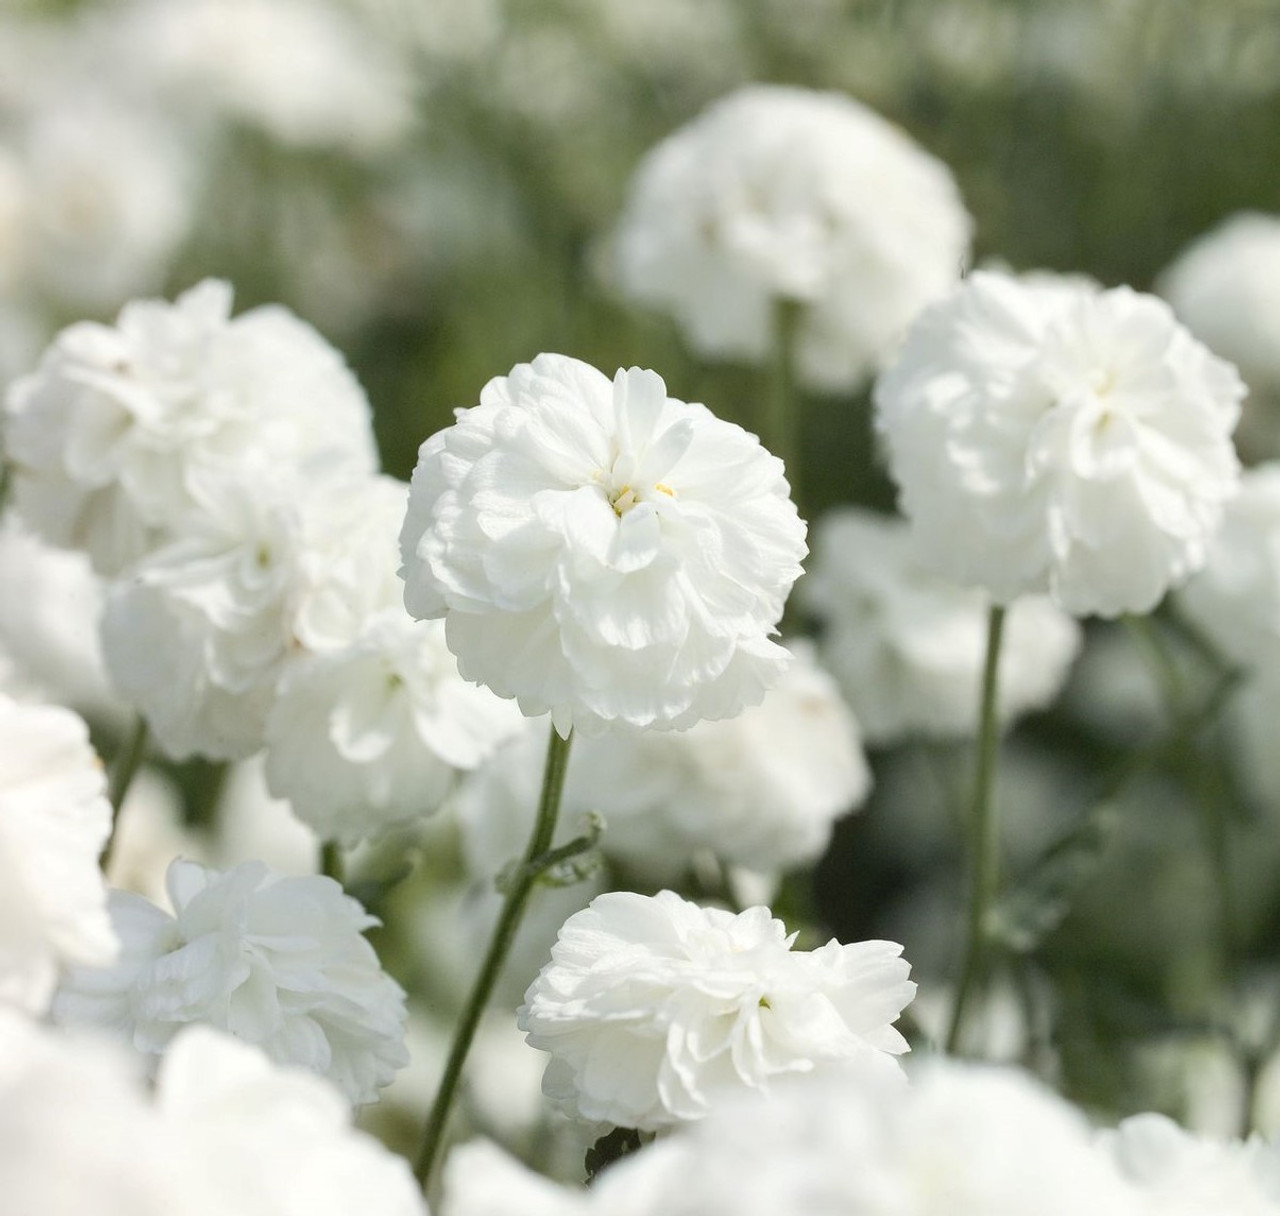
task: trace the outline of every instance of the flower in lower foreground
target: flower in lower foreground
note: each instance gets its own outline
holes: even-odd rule
[[[1045,590],[1075,615],[1144,612],[1204,563],[1209,542],[1238,483],[1239,465],[1231,440],[1245,389],[1235,369],[1196,341],[1161,300],[1124,288],[1102,291],[1084,284],[979,271],[916,320],[897,361],[875,386],[876,415],[905,513],[927,560],[956,581],[985,587],[999,604]]]
[[[770,639],[806,551],[804,525],[790,499],[782,464],[740,427],[718,420],[705,407],[669,398],[658,374],[632,367],[610,380],[594,368],[565,356],[544,354],[485,385],[479,406],[458,412],[456,424],[430,437],[420,450],[401,539],[406,606],[415,618],[442,618],[462,675],[516,701],[529,717],[549,712],[561,735],[576,726],[597,734],[608,723],[681,730],[699,720],[726,718],[759,701],[784,669],[787,653]]]
[[[725,1094],[766,1089],[781,1076],[891,1057],[908,1049],[892,1023],[916,992],[899,944],[879,941],[843,945],[833,940],[813,952],[792,952],[794,936],[762,906],[737,914],[699,906],[665,890],[653,898],[622,891],[604,894],[564,923],[550,961],[530,987],[517,1017],[530,1045],[550,1053],[543,1091],[565,1110],[581,1118],[648,1130],[704,1117]]]
[[[160,1056],[184,1025],[207,1023],[261,1047],[273,1061],[305,1067],[328,1078],[355,1103],[370,1103],[408,1059],[403,1040],[406,1015],[404,992],[384,971],[362,931],[379,923],[329,877],[282,877],[258,862],[245,862],[223,873],[180,859],[171,864],[167,883],[173,917],[141,897],[113,891],[110,901],[111,920],[123,943],[120,959],[113,967],[72,969],[54,999],[55,1020],[114,1031],[146,1055]]]

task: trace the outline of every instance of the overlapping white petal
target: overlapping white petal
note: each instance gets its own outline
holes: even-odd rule
[[[1231,441],[1244,389],[1237,373],[1182,329],[1164,302],[1123,288],[1103,291],[982,271],[919,317],[898,359],[876,384],[877,425],[884,438],[904,510],[929,561],[958,581],[983,586],[1002,604],[1024,594],[1046,591],[1076,615],[1145,612],[1204,562],[1208,543],[1238,480],[1239,466]]]
[[[561,734],[576,726],[595,733],[611,722],[678,730],[705,718],[729,717],[760,699],[782,670],[787,654],[769,639],[804,554],[804,527],[790,501],[781,464],[741,428],[716,420],[705,407],[670,399],[659,375],[636,368],[619,372],[612,382],[587,364],[559,355],[543,355],[486,385],[479,404],[422,445],[401,538],[406,607],[417,618],[442,617],[462,675],[516,700],[529,717],[550,712]]]
[[[710,356],[761,359],[772,348],[774,302],[787,299],[803,306],[797,342],[798,369],[804,378],[822,388],[843,388],[857,384],[890,353],[920,308],[948,290],[966,258],[971,224],[949,171],[891,123],[847,96],[788,87],[754,85],[730,94],[654,148],[640,164],[613,241],[617,280],[625,295],[673,314],[695,349]]]
[[[812,952],[792,952],[793,936],[762,906],[737,914],[700,907],[667,890],[652,898],[622,891],[603,895],[565,922],[549,963],[530,987],[517,1018],[531,1045],[551,1053],[543,1090],[561,1107],[585,1120],[606,1120],[621,1126],[652,1129],[703,1117],[723,1096],[750,1089],[766,1090],[782,1076],[899,1054],[907,1045],[892,1023],[915,992],[899,945],[885,941],[841,945],[834,940]]]
[[[146,1055],[159,1056],[183,1027],[193,1022],[213,1025],[260,1047],[276,1062],[299,1065],[328,1078],[355,1103],[369,1103],[407,1060],[403,1042],[406,1014],[403,990],[386,974],[362,932],[378,922],[328,877],[281,877],[258,862],[246,862],[223,873],[179,859],[171,865],[167,882],[173,916],[138,896],[113,891],[110,903],[112,922],[123,944],[119,962],[106,969],[78,968],[69,974],[55,998],[54,1017],[67,1024],[85,1024],[113,1031]]]

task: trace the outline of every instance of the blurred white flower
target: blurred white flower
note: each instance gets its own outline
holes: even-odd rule
[[[607,825],[599,843],[603,851],[654,882],[676,882],[683,878],[697,852],[711,853],[727,864],[772,874],[814,861],[826,850],[835,820],[861,804],[870,790],[871,776],[861,748],[859,727],[829,675],[817,666],[807,642],[791,643],[793,663],[762,702],[730,720],[700,723],[685,732],[614,731],[577,741],[562,796],[562,822],[576,834],[583,814],[597,811]],[[504,746],[462,789],[455,804],[473,874],[484,875],[517,854],[533,825],[546,733],[534,728],[513,745]]]
[[[320,844],[313,831],[296,816],[288,802],[271,796],[265,781],[265,757],[261,754],[229,766],[223,782],[214,817],[212,849],[214,863],[224,870],[245,861],[260,860],[274,871],[293,876],[315,874],[319,866]]]
[[[154,1109],[175,1139],[187,1185],[198,1196],[197,1211],[224,1216],[348,1216],[357,1211],[374,1216],[426,1216],[426,1208],[407,1161],[351,1125],[351,1110],[331,1086],[300,1070],[276,1067],[259,1051],[204,1026],[185,1029],[163,1059],[157,1079]]]
[[[1209,546],[1207,563],[1181,590],[1178,604],[1222,652],[1225,657],[1249,670],[1262,666],[1280,669],[1280,462],[1272,462],[1244,471],[1238,495],[1226,506],[1222,525]]]
[[[1124,1120],[1114,1132],[1103,1134],[1102,1143],[1143,1198],[1142,1210],[1165,1216],[1200,1216],[1205,1213],[1229,1212],[1234,1216],[1276,1216],[1280,1211],[1280,1149],[1257,1138],[1246,1141],[1221,1141],[1188,1133],[1162,1114],[1144,1114]]]
[[[1235,363],[1252,392],[1242,421],[1242,430],[1276,456],[1280,435],[1273,412],[1265,419],[1253,417],[1256,398],[1280,398],[1280,215],[1240,211],[1191,243],[1162,274],[1156,288],[1170,303],[1181,321],[1215,353]]]
[[[131,781],[117,822],[106,876],[111,887],[140,895],[162,907],[168,908],[166,877],[170,863],[177,856],[201,862],[207,861],[208,847],[203,831],[185,825],[182,793],[171,777],[158,768],[142,766]]]
[[[6,398],[5,452],[12,469],[14,504],[26,523],[43,539],[65,547],[86,549],[100,573],[114,575],[180,531],[193,510],[199,511],[198,482],[257,461],[284,468],[307,464],[322,473],[370,473],[378,466],[366,398],[340,356],[314,330],[280,307],[260,307],[231,320],[231,288],[209,279],[172,303],[150,300],[127,304],[114,327],[84,322],[63,330],[43,357],[37,370],[12,384]]]
[[[890,354],[920,309],[954,284],[967,254],[971,224],[949,171],[896,127],[845,95],[757,84],[726,97],[654,148],[640,165],[613,241],[618,285],[628,297],[673,313],[695,350],[713,357],[763,358],[772,347],[772,305],[781,299],[804,305],[796,349],[800,375],[815,386],[838,389],[854,386]]]
[[[1151,610],[1169,588],[1199,568],[1240,469],[1231,440],[1244,388],[1235,371],[1189,335],[1162,301],[1121,288],[1058,287],[980,271],[918,318],[898,359],[876,385],[877,425],[884,439],[902,505],[929,562],[958,581],[984,586],[999,603],[1046,590],[1072,614],[1111,616]]]
[[[182,0],[137,0],[114,15],[113,28],[122,55],[166,93],[172,106],[258,126],[283,143],[303,147],[334,147],[357,153],[376,152],[404,136],[412,124],[412,79],[391,38],[378,39],[350,6],[322,0]]]
[[[976,729],[981,679],[985,658],[988,598],[979,590],[960,586],[937,574],[918,554],[906,522],[855,508],[840,508],[827,513],[814,528],[811,567],[797,589],[805,606],[821,623],[821,657],[840,682],[869,741],[885,744],[915,733],[936,736],[973,734]],[[1016,600],[1008,614],[1000,657],[998,710],[1004,721],[1054,700],[1081,645],[1081,631],[1075,620],[1042,596]]]
[[[297,659],[287,668],[266,726],[266,777],[272,793],[285,798],[319,837],[351,845],[437,811],[454,788],[460,774],[478,767],[501,741],[524,723],[514,705],[459,677],[456,660],[446,646],[443,623],[413,621],[398,604],[371,618],[360,637],[346,648]]]
[[[784,925],[759,906],[738,914],[697,906],[666,890],[651,898],[623,891],[602,895],[563,924],[551,961],[531,986],[517,1018],[531,1045],[551,1053],[543,1089],[560,1107],[584,1120],[607,1120],[620,1126],[651,1129],[702,1117],[728,1093],[767,1088],[779,1077],[904,1052],[908,1045],[891,1024],[915,993],[899,944],[873,941],[844,946],[834,940],[811,952],[793,952]]]
[[[403,1042],[406,1014],[403,991],[383,970],[362,931],[378,923],[330,879],[321,876],[282,877],[258,862],[246,862],[223,873],[180,859],[170,866],[168,885],[173,917],[138,896],[113,891],[110,902],[111,917],[123,947],[115,967],[72,969],[56,995],[53,1015],[64,1024],[96,1026],[116,1033],[145,1054],[159,1057],[183,1026],[195,1022],[212,1025],[260,1047],[276,1062],[299,1065],[328,1078],[354,1103],[370,1103],[408,1059]]]
[[[67,964],[107,964],[116,957],[119,943],[107,912],[107,893],[97,861],[110,833],[111,817],[102,765],[91,748],[85,723],[71,711],[57,707],[18,704],[0,693],[0,1003],[43,1013],[55,988],[60,968]]]
[[[462,675],[516,700],[529,717],[550,712],[557,729],[598,733],[610,722],[679,730],[701,719],[730,717],[760,700],[782,671],[788,655],[770,639],[805,553],[804,526],[789,498],[782,465],[741,428],[718,420],[704,407],[668,398],[660,376],[634,367],[610,380],[577,359],[545,354],[486,384],[479,404],[422,444],[401,539],[406,606],[416,618],[442,617]]]

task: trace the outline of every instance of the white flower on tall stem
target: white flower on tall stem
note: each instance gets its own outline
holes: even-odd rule
[[[611,723],[680,729],[700,720],[729,717],[761,699],[783,670],[787,653],[770,639],[805,552],[804,525],[790,500],[781,464],[741,428],[718,420],[704,407],[669,398],[659,375],[633,367],[612,380],[577,359],[545,354],[486,385],[477,408],[459,411],[454,425],[429,438],[421,449],[401,538],[406,607],[417,618],[442,617],[462,674],[518,701],[527,716],[549,713],[562,736],[573,726],[595,734]]]
[[[231,319],[231,286],[208,279],[171,303],[146,299],[126,305],[114,326],[80,322],[59,333],[34,372],[14,382],[7,395],[4,440],[16,509],[33,531],[52,544],[86,550],[100,574],[114,575],[176,535],[200,504],[197,484],[203,477],[228,475],[257,459],[276,467],[311,465],[326,476],[340,471],[369,474],[377,467],[367,399],[340,357],[314,330],[280,307],[262,307]]]
[[[796,342],[797,371],[805,381],[828,390],[855,386],[891,352],[918,311],[953,285],[967,255],[971,224],[949,170],[896,127],[849,97],[788,87],[754,85],[730,94],[654,148],[640,165],[613,240],[618,285],[631,298],[673,314],[695,350],[712,357],[762,359],[773,347],[775,304],[789,300],[802,308]]]
[[[1122,288],[1104,291],[979,271],[917,320],[897,360],[875,386],[877,417],[901,500],[927,561],[958,581],[985,587],[1000,605],[1028,593],[1046,592],[1075,615],[1145,612],[1202,564],[1225,503],[1235,491],[1240,468],[1231,440],[1244,390],[1236,371],[1190,336],[1162,301]]]
[[[843,945],[834,940],[811,952],[793,952],[794,936],[762,906],[736,914],[691,903],[666,890],[652,898],[625,892],[603,894],[564,923],[550,961],[531,986],[517,1018],[531,1045],[551,1053],[543,1089],[560,1107],[580,1118],[649,1130],[704,1117],[724,1095],[766,1089],[784,1076],[895,1056],[908,1047],[892,1023],[916,992],[898,944],[874,941]]]
[[[87,727],[73,712],[57,707],[18,704],[0,694],[0,1002],[38,1013],[46,1010],[62,967],[68,964],[102,965],[115,959],[120,944],[107,912],[107,893],[97,861],[110,833],[112,817],[102,765],[90,746]]]
[[[354,1103],[369,1103],[408,1060],[403,1041],[406,1016],[404,992],[384,971],[362,932],[378,922],[332,880],[323,876],[281,877],[258,862],[245,862],[223,873],[180,859],[171,864],[167,882],[173,916],[135,895],[113,891],[110,901],[111,920],[123,944],[118,963],[108,968],[77,967],[67,975],[54,1001],[54,1017],[64,1024],[96,1026],[115,1033],[147,1056],[160,1056],[183,1027],[194,1022],[212,1025],[260,1047],[276,1062],[299,1065],[328,1078]]]
[[[813,556],[807,576],[797,587],[805,606],[821,622],[821,656],[840,682],[869,740],[883,745],[914,733],[935,736],[972,735],[976,732],[986,637],[987,598],[980,590],[963,587],[940,576],[915,550],[907,522],[855,508],[841,508],[827,513],[814,528]],[[1000,659],[997,708],[1003,722],[1050,703],[1059,691],[1082,642],[1078,622],[1041,595],[1020,598],[1010,609]]]

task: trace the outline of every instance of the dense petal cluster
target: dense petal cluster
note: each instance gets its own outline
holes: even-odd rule
[[[562,821],[575,831],[585,813],[599,812],[607,824],[600,846],[606,855],[655,883],[680,881],[698,852],[759,872],[774,873],[816,860],[826,850],[835,820],[861,804],[869,792],[872,778],[861,747],[859,726],[829,675],[816,664],[809,644],[791,643],[793,663],[762,702],[730,720],[699,723],[686,732],[613,731],[576,742],[562,797]],[[531,730],[519,741],[500,750],[463,789],[455,803],[473,873],[486,877],[517,852],[531,829],[545,747],[544,730]]]
[[[266,776],[273,794],[289,799],[297,814],[322,837],[351,845],[440,807],[462,774],[479,766],[502,740],[517,731],[524,721],[513,704],[459,677],[456,660],[446,646],[443,623],[413,621],[398,604],[370,619],[358,639],[345,648],[297,659],[286,672],[266,725]]]
[[[616,277],[625,295],[673,314],[696,350],[711,356],[759,359],[771,349],[774,303],[788,300],[804,306],[797,339],[797,364],[802,377],[823,388],[849,387],[862,379],[891,351],[919,310],[953,285],[967,254],[971,224],[949,170],[876,113],[840,94],[757,84],[729,95],[653,149],[639,167],[614,239]]]
[[[1251,669],[1262,665],[1280,671],[1280,463],[1273,462],[1247,470],[1242,477],[1239,495],[1226,507],[1222,526],[1211,543],[1205,567],[1186,584],[1179,596],[1179,604],[1230,660]]]
[[[136,1061],[110,1042],[63,1035],[0,1010],[0,1187],[8,1212],[63,1216],[336,1216],[358,1210],[372,1216],[427,1216],[407,1163],[352,1126],[350,1110],[330,1086],[304,1073],[275,1067],[258,1051],[206,1028],[191,1028],[180,1035],[162,1066],[153,1098],[130,1065]]]
[[[1207,545],[1237,484],[1239,467],[1231,440],[1244,389],[1235,371],[1189,335],[1162,301],[1121,288],[1101,292],[1083,285],[1030,282],[990,272],[976,273],[917,320],[897,361],[875,387],[877,417],[902,503],[927,560],[958,581],[981,585],[1001,604],[1027,593],[1048,591],[1062,607],[1077,615],[1145,612],[1204,562]]]
[[[107,894],[97,862],[112,827],[103,769],[89,742],[87,726],[72,712],[55,706],[20,705],[0,694],[0,1003],[42,1013],[47,1006],[63,964],[109,964],[119,945],[107,913]]]
[[[354,1103],[370,1103],[408,1059],[403,1043],[406,1014],[403,990],[386,974],[362,932],[378,922],[328,877],[281,877],[259,862],[246,862],[223,873],[179,859],[171,865],[167,883],[173,916],[138,896],[113,891],[109,908],[123,947],[117,965],[104,969],[78,968],[70,972],[55,998],[54,1016],[64,1023],[97,1026],[117,1033],[145,1054],[159,1056],[187,1023],[206,1023],[261,1047],[274,1061],[302,1066],[331,1079]]]
[[[653,898],[621,891],[602,895],[564,923],[550,961],[531,986],[517,1018],[531,1045],[550,1053],[543,1091],[564,1109],[585,1120],[607,1120],[620,1126],[652,1129],[703,1117],[726,1095],[749,1089],[766,1090],[783,1076],[901,1054],[908,1046],[891,1024],[916,991],[898,944],[872,941],[845,946],[833,940],[813,952],[792,952],[794,937],[762,906],[736,914],[691,903],[665,890]]]
[[[988,599],[981,591],[960,586],[940,576],[920,558],[905,522],[851,507],[828,512],[814,529],[813,556],[806,579],[798,585],[805,606],[821,623],[821,656],[841,684],[869,740],[886,744],[912,734],[943,736],[971,734],[976,730],[981,677],[985,656]],[[1015,601],[1007,617],[1000,656],[997,710],[1006,721],[1026,711],[1046,706],[1057,694],[1080,647],[1082,633],[1076,621],[1043,596],[1029,596]]]
[[[700,720],[728,717],[759,701],[781,673],[788,655],[769,638],[805,554],[804,526],[789,498],[781,463],[741,428],[718,420],[704,407],[668,398],[661,377],[634,367],[610,380],[590,366],[565,356],[543,355],[486,384],[478,407],[458,412],[456,424],[427,439],[420,451],[401,539],[406,606],[415,618],[446,618],[447,638],[463,676],[516,699],[527,716],[550,713],[561,734],[576,726],[595,733],[610,723],[682,729]]]
[[[37,370],[15,382],[8,392],[5,443],[16,507],[35,532],[55,544],[87,550],[99,572],[114,575],[176,533],[197,507],[200,479],[241,467],[246,456],[282,466],[311,463],[327,472],[335,466],[369,474],[377,465],[366,398],[339,355],[314,330],[280,307],[261,307],[232,319],[230,286],[210,279],[170,303],[150,300],[127,304],[114,326],[83,322],[65,329],[46,352]]]

